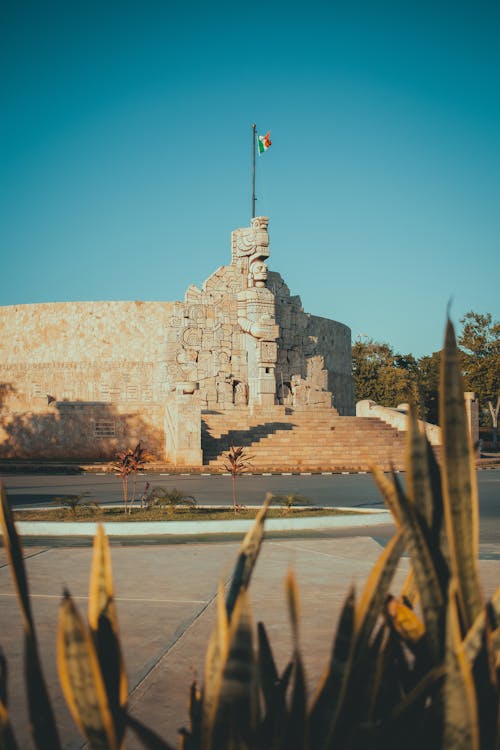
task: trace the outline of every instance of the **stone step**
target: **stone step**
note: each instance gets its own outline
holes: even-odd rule
[[[203,414],[202,444],[205,464],[213,468],[222,468],[224,460],[224,453],[233,445],[243,445],[252,459],[252,464],[259,467],[316,468],[330,469],[335,467],[365,469],[371,461],[388,466],[391,461],[400,466],[403,462],[405,445],[404,434],[377,419],[367,418],[341,417],[332,410],[327,413],[316,411],[286,413],[282,410],[276,413],[267,412],[250,414],[243,412],[233,413]]]

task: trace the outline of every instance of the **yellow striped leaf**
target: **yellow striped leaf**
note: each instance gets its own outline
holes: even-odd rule
[[[113,717],[116,735],[120,745],[124,734],[124,713],[128,698],[127,676],[120,644],[118,621],[115,604],[109,544],[103,526],[99,523],[94,540],[93,553],[89,587],[88,619],[106,688],[109,704]]]
[[[227,747],[242,748],[251,746],[255,739],[259,714],[258,709],[257,669],[253,645],[253,624],[248,594],[242,590],[237,599],[230,625],[228,654],[222,677],[222,682],[212,736],[212,747],[217,750]]]
[[[469,429],[467,423],[464,400],[464,389],[458,361],[458,356],[453,325],[448,321],[446,331],[444,348],[441,359],[440,404],[440,420],[443,442],[443,497],[451,570],[457,581],[459,606],[465,631],[469,630],[482,607],[482,598],[480,589],[477,563],[478,557],[478,502],[474,460]]]
[[[202,728],[202,750],[209,750],[212,746],[212,739],[213,727],[218,705],[222,681],[223,672],[226,664],[229,645],[229,626],[224,598],[224,582],[219,582],[216,604],[216,611],[217,617],[215,627],[210,638],[206,653],[204,679],[201,722]]]
[[[253,524],[245,536],[242,543],[230,586],[226,601],[226,605],[228,613],[228,618],[231,619],[231,615],[238,595],[241,589],[246,590],[249,584],[253,569],[259,554],[264,534],[264,524],[268,509],[273,499],[273,495],[268,493],[262,506],[257,514]]]
[[[60,607],[57,646],[57,656],[59,677],[64,696],[76,723],[88,741],[92,750],[117,750],[119,746],[116,736],[113,719],[109,705],[108,698],[95,647],[92,639],[73,603],[70,595],[66,592]]]
[[[444,684],[444,725],[443,750],[479,750],[479,734],[478,713],[473,679],[470,667],[463,650],[457,603],[458,584],[455,579],[451,579],[448,600],[446,631],[446,649],[445,658],[446,676]]]
[[[45,681],[39,656],[36,634],[29,596],[29,588],[25,570],[22,546],[16,530],[12,514],[3,485],[0,482],[0,523],[2,528],[5,552],[13,576],[14,584],[23,621],[24,633],[25,663],[25,677],[30,723],[34,742],[37,750],[43,750],[49,746],[52,750],[59,750],[60,742],[53,712]]]

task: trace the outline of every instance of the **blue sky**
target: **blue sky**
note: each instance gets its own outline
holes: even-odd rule
[[[282,273],[293,294],[300,294],[306,311],[345,322],[357,334],[388,342],[399,352],[423,355],[441,347],[447,302],[456,323],[469,308],[499,318],[500,154],[500,6],[498,2],[388,1],[245,4],[232,2],[79,2],[3,2],[0,12],[0,246],[2,262],[0,304],[99,299],[181,300],[189,283],[199,284],[217,267],[230,261],[230,230],[249,224],[251,123],[256,122],[260,132],[271,130],[272,148],[257,161],[257,213],[270,216],[271,268]]]

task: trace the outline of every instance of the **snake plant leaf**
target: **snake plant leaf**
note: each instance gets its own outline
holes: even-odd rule
[[[402,520],[399,514],[399,507],[396,496],[397,492],[393,481],[388,479],[379,465],[371,464],[370,470],[375,481],[395,522],[397,527],[402,527]]]
[[[227,658],[229,646],[229,627],[226,606],[224,599],[224,582],[219,582],[216,604],[216,624],[209,641],[205,659],[204,683],[202,703],[202,748],[206,750],[210,748],[214,722],[218,704],[222,682],[222,677]]]
[[[310,747],[320,747],[326,738],[331,718],[335,713],[340,694],[341,688],[346,678],[352,658],[354,637],[355,595],[354,587],[352,585],[343,605],[333,645],[329,664],[322,677],[312,701],[309,718],[310,734]]]
[[[258,657],[260,686],[264,697],[264,717],[260,725],[256,742],[256,748],[267,748],[271,750],[278,750],[283,748],[287,715],[286,696],[288,687],[293,670],[293,661],[289,662],[280,677],[277,672],[275,682],[272,686],[268,681],[271,672],[268,660],[269,655],[274,662],[263,623],[258,623],[259,641],[259,652]],[[267,656],[260,652],[269,649]],[[263,639],[267,642],[267,646],[263,646]],[[263,678],[263,672],[268,673]],[[265,687],[263,682],[267,683]]]
[[[137,719],[132,716],[127,712],[125,718],[127,724],[134,732],[146,750],[176,750],[152,730]]]
[[[356,651],[363,649],[371,634],[382,609],[391,582],[404,549],[403,531],[399,529],[384,549],[373,567],[367,580],[355,612]]]
[[[2,483],[0,481],[0,495],[1,499],[0,508],[0,517],[6,554],[12,573],[14,580],[15,588],[18,599],[25,630],[34,630],[29,593],[28,583],[25,571],[23,553],[21,543],[17,533],[5,490]]]
[[[300,650],[296,649],[294,655],[292,699],[285,732],[285,747],[288,750],[303,750],[307,745],[307,734],[308,733],[306,683],[303,663]]]
[[[446,649],[445,656],[446,676],[444,684],[444,717],[443,750],[479,750],[479,731],[478,712],[472,673],[463,649],[457,602],[458,583],[453,577],[450,582],[450,589],[448,599],[446,630]]]
[[[404,534],[407,548],[415,574],[420,595],[423,616],[426,632],[426,637],[430,653],[435,664],[442,658],[442,630],[444,618],[444,598],[432,555],[412,504],[406,497],[396,477],[394,475],[400,512],[404,522]]]
[[[299,621],[299,611],[300,611],[298,586],[294,572],[289,570],[285,583],[289,614],[291,623],[293,644],[294,644],[292,701],[287,723],[285,739],[285,747],[291,750],[300,750],[305,747],[307,728],[307,715],[305,677],[303,663],[300,650]]]
[[[408,603],[413,609],[419,601],[419,594],[415,576],[414,570],[411,566],[407,574],[400,593],[401,600]]]
[[[406,462],[407,470],[407,492],[409,499],[413,502],[416,511],[422,519],[427,529],[431,529],[433,517],[433,500],[430,473],[428,467],[426,438],[420,428],[414,406],[411,406],[407,420],[408,427],[406,448],[407,456]]]
[[[6,708],[8,705],[8,691],[7,687],[8,677],[8,673],[7,662],[3,650],[0,645],[0,701]]]
[[[248,587],[254,566],[258,556],[262,542],[264,533],[264,524],[268,509],[273,499],[273,495],[268,493],[262,506],[257,514],[253,524],[245,536],[243,540],[227,596],[226,603],[229,621],[231,617],[239,591]]]
[[[128,697],[127,677],[120,644],[118,622],[114,598],[114,592],[109,545],[103,526],[99,523],[94,540],[93,553],[89,587],[88,619],[107,692],[109,704],[115,726],[115,732],[120,745],[125,731],[124,714]]]
[[[18,750],[18,745],[17,745],[10,721],[7,708],[4,702],[0,700],[0,750]]]
[[[446,330],[444,350],[441,358],[440,405],[440,420],[443,444],[443,468],[442,475],[445,518],[450,557],[451,570],[457,581],[460,613],[465,632],[471,627],[482,607],[482,599],[479,581],[478,566],[478,535],[479,521],[477,487],[471,440],[466,418],[462,381],[453,326],[448,319]]]
[[[57,658],[60,683],[67,703],[75,722],[87,739],[92,750],[118,750],[119,742],[116,737],[113,718],[94,643],[68,592],[65,592],[60,608],[57,644]]]
[[[25,570],[22,547],[15,526],[5,490],[0,482],[0,521],[3,533],[4,546],[11,571],[22,617],[24,632],[24,667],[28,704],[28,708],[33,738],[37,750],[42,750],[48,747],[58,750],[60,746],[60,742],[53,712],[42,669],[38,648],[35,627],[30,604],[28,583]]]
[[[260,621],[257,626],[258,638],[258,659],[259,679],[264,701],[265,714],[268,714],[274,704],[276,689],[279,680],[278,673],[272,651],[264,624]]]
[[[413,610],[394,597],[390,597],[386,602],[386,614],[390,621],[391,625],[405,643],[412,646],[419,642],[425,633],[425,627]]]
[[[194,680],[191,685],[189,697],[189,711],[190,725],[191,729],[189,735],[189,740],[186,749],[192,748],[197,750],[201,747],[202,715],[202,697],[200,689],[196,680]]]
[[[229,637],[229,649],[224,669],[212,736],[212,749],[217,750],[221,748],[239,748],[252,747],[257,733],[259,714],[256,658],[253,649],[253,623],[248,593],[242,589],[237,598],[230,624]]]

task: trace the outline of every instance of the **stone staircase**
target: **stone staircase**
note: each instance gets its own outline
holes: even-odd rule
[[[375,462],[387,471],[392,464],[399,469],[404,467],[405,434],[374,418],[342,417],[333,409],[318,411],[291,411],[277,406],[275,412],[249,413],[245,411],[202,412],[202,441],[203,463],[211,469],[221,469],[224,461],[223,453],[233,445],[248,448],[247,453],[252,456],[252,470],[338,471],[347,470],[368,470],[371,462]]]

